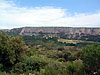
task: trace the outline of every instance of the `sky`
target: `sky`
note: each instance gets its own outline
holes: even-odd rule
[[[55,27],[100,27],[100,0],[0,0],[0,29],[9,29],[23,27]]]

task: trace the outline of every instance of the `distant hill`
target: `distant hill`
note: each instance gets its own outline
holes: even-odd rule
[[[10,30],[9,32],[17,33],[19,35],[24,35],[22,36],[26,35],[30,36],[35,34],[42,33],[53,33],[58,34],[56,33],[61,34],[67,34],[71,36],[72,35],[100,35],[100,28],[90,28],[76,27],[23,27],[21,28],[15,28]]]

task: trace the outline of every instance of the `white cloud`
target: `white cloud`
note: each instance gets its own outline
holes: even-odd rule
[[[3,25],[2,26],[1,24],[0,29],[9,29],[9,28]]]
[[[31,8],[17,7],[16,4],[11,1],[0,0],[0,29],[1,27],[4,28],[2,27],[6,28],[4,27],[9,28],[17,27],[32,26],[62,26],[69,27],[67,26],[72,27],[95,27],[99,25],[100,25],[100,12],[89,14],[81,13],[83,14],[76,14],[73,16],[71,16],[67,10],[67,9],[56,8],[50,7],[35,7]]]

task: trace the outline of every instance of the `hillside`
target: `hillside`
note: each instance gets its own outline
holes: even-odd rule
[[[70,34],[77,34],[82,35],[86,34],[95,35],[100,35],[100,28],[82,28],[84,27],[80,28],[82,27],[77,28],[71,27],[24,27],[22,28],[15,28],[10,30],[10,32],[19,33],[17,34],[24,35],[34,35],[36,33],[57,33]]]

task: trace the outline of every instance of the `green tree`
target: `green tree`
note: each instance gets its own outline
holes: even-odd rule
[[[28,48],[22,40],[22,38],[20,37],[12,37],[8,35],[4,32],[0,32],[0,64],[3,64],[4,69],[7,71],[11,70],[14,65],[18,62],[22,60],[22,58],[25,54],[25,53],[28,49]]]
[[[93,75],[94,72],[98,74],[99,75],[100,75],[100,45],[99,45],[95,44],[97,45],[93,45],[87,46],[87,47],[83,49],[83,55],[82,59],[85,66],[85,68],[88,73],[92,73]]]

